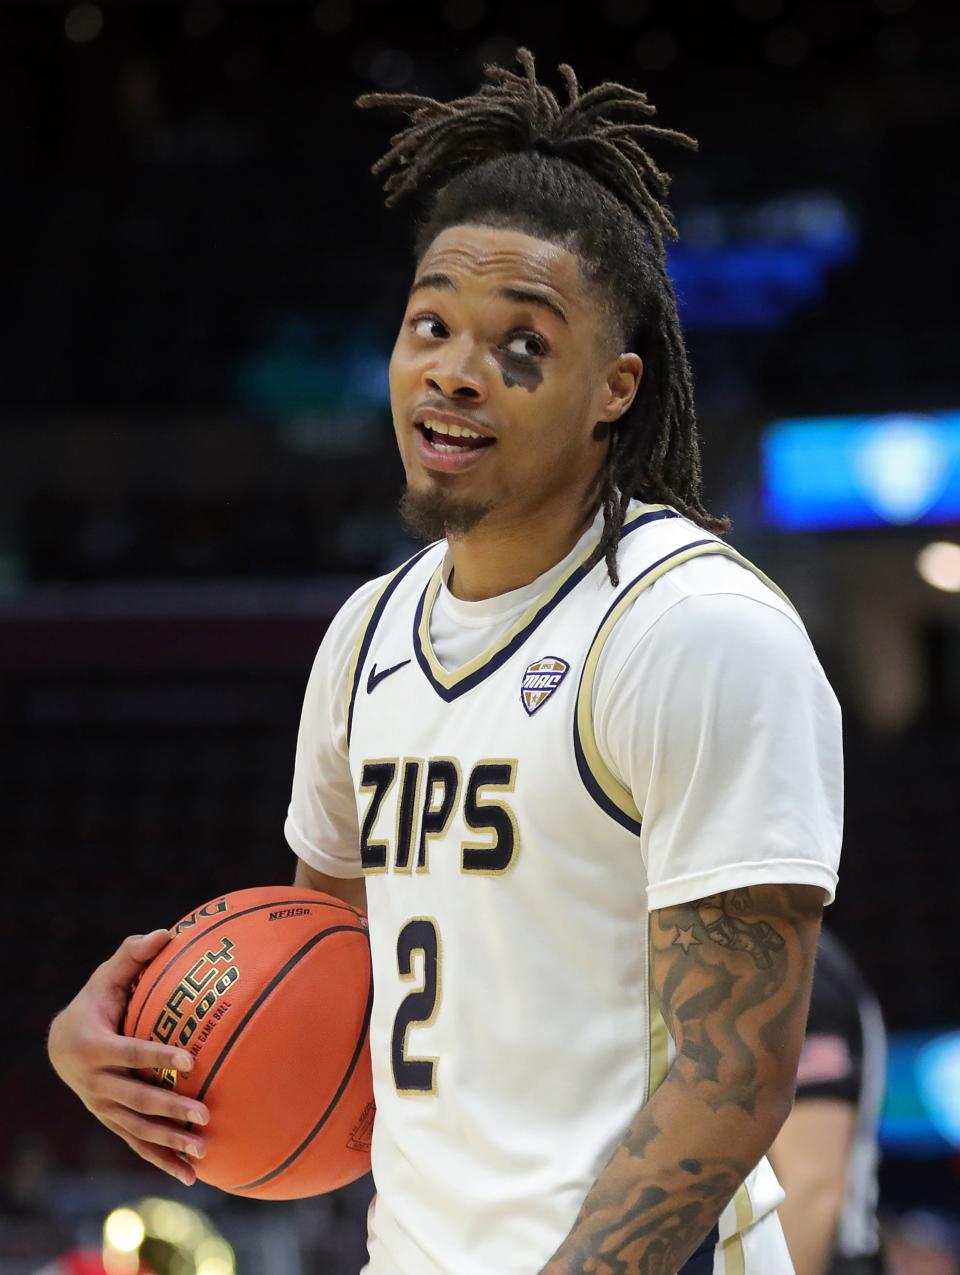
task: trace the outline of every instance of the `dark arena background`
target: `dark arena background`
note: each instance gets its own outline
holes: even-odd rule
[[[846,830],[838,900],[826,916],[879,993],[890,1035],[880,1200],[895,1275],[960,1270],[960,854],[960,373],[957,360],[959,29],[956,7],[927,0],[654,0],[245,3],[7,1],[0,6],[0,135],[4,223],[0,358],[0,697],[5,988],[2,1042],[0,1272],[33,1275],[70,1250],[97,1249],[106,1216],[121,1243],[135,1219],[112,1211],[154,1195],[201,1210],[232,1246],[239,1275],[354,1275],[361,1263],[368,1181],[333,1196],[287,1204],[254,1203],[175,1183],[137,1160],[57,1081],[45,1057],[46,1025],[125,934],[153,930],[224,890],[291,880],[295,862],[282,837],[302,690],[327,621],[354,586],[412,551],[395,511],[402,475],[392,437],[385,369],[410,276],[410,211],[386,212],[370,169],[392,129],[351,106],[358,93],[382,88],[457,97],[476,88],[482,66],[529,44],[548,84],[568,59],[585,85],[612,78],[648,90],[663,122],[699,138],[700,155],[666,154],[681,239],[669,255],[696,378],[708,507],[734,518],[733,543],[776,579],[797,604],[845,712]],[[189,1275],[229,1275],[234,1261],[222,1247]]]

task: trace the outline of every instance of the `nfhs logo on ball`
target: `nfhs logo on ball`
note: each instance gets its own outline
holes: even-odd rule
[[[569,663],[558,657],[543,657],[529,665],[523,676],[521,687],[521,700],[528,715],[533,715],[557,689],[569,670]]]

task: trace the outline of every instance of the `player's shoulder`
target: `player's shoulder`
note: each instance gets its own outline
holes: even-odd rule
[[[317,695],[328,698],[347,695],[351,674],[363,636],[374,620],[378,602],[383,599],[400,574],[423,555],[422,551],[389,571],[363,582],[346,597],[327,626],[313,661],[307,695]]]
[[[788,676],[802,669],[818,671],[820,665],[800,615],[776,583],[728,542],[679,516],[648,525],[641,535],[630,536],[628,552],[620,557],[621,588],[628,587],[632,579],[642,580],[651,567],[676,557],[678,561],[637,594],[609,635],[603,657],[607,679],[630,667],[646,678],[669,667],[682,674],[684,667],[706,677],[708,668],[732,674],[762,666],[768,673]],[[701,552],[686,557],[685,550],[695,547]]]
[[[714,641],[727,639],[735,644],[744,630],[769,629],[775,633],[782,629],[782,620],[768,623],[764,611],[780,616],[809,643],[802,619],[786,594],[764,571],[729,542],[681,515],[650,522],[637,534],[624,539],[619,560],[621,587],[629,587],[631,580],[642,581],[651,570],[666,566],[649,587],[638,592],[635,603],[625,612],[618,626],[638,637],[645,631],[652,631],[668,613],[676,611],[668,628],[688,628],[693,641],[707,630]]]
[[[363,582],[350,593],[342,603],[331,621],[328,632],[342,631],[345,635],[353,633],[362,622],[370,607],[388,584],[395,572],[395,568]]]
[[[321,648],[320,657],[324,657],[340,670],[345,671],[358,644],[362,639],[364,633],[375,620],[379,604],[386,601],[396,585],[421,563],[430,571],[435,566],[438,553],[442,555],[443,543],[436,543],[415,553],[388,571],[364,582],[347,596],[328,625]]]
[[[416,552],[386,572],[364,582],[345,599],[330,624],[330,631],[355,639],[359,630],[363,628],[376,604],[402,579],[422,561],[431,571],[435,565],[438,552],[442,554],[443,544],[438,542]]]
[[[752,738],[783,725],[787,712],[795,713],[795,723],[814,722],[816,736],[832,748],[839,741],[840,707],[800,617],[787,598],[740,559],[716,552],[682,561],[639,594],[609,633],[598,661],[593,694],[593,713],[600,722],[619,705],[643,705],[645,713],[693,723],[712,722],[714,714],[723,713],[723,729],[747,731]]]

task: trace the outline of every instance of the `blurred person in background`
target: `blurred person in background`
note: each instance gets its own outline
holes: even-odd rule
[[[61,1255],[31,1275],[112,1275],[106,1266],[101,1252],[93,1249],[75,1249]],[[142,1267],[135,1275],[153,1275],[155,1274]]]
[[[771,1160],[787,1196],[779,1211],[797,1275],[875,1275],[883,1271],[877,1217],[879,1145],[878,1133],[886,1070],[886,1038],[881,1009],[849,953],[832,933],[820,932],[807,1030],[799,1061],[795,1104],[771,1149]]]
[[[890,1275],[960,1275],[960,1226],[931,1211],[914,1210],[884,1223],[884,1249]]]

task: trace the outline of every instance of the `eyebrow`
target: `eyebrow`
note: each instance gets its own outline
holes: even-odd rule
[[[524,288],[506,287],[497,290],[497,296],[519,303],[527,303],[541,306],[550,310],[564,323],[568,322],[566,315],[559,305],[540,292]],[[456,283],[447,275],[440,271],[423,275],[416,279],[410,289],[408,296],[412,296],[415,291],[425,288],[436,288],[441,290],[458,291]]]

